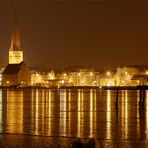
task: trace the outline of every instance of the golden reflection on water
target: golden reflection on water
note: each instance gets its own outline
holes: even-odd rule
[[[125,109],[125,118],[124,116],[125,122],[125,130],[124,128],[125,132],[125,137],[127,140],[128,136],[128,101],[127,103],[128,99],[128,93],[126,89],[125,92],[125,105],[124,105],[125,107],[124,111]]]
[[[96,91],[98,90],[94,90],[93,94],[94,92],[94,103],[93,101],[94,106],[94,110],[93,115],[94,115],[93,120],[94,120],[93,125],[93,132],[94,132],[92,136],[90,137],[95,137],[96,135],[97,123],[96,124],[97,120],[97,92]]]
[[[0,89],[0,132],[2,132],[2,103],[3,105],[2,96],[2,89]]]
[[[84,115],[83,110],[84,109],[83,106],[83,98],[84,100],[83,96],[84,98],[83,90],[79,89],[78,92],[78,109],[77,114],[78,112],[78,117],[77,130],[78,128],[77,133],[77,137],[81,137],[81,136],[83,133],[83,127],[82,129],[83,121],[84,117],[82,116]]]
[[[128,138],[128,91],[126,90],[122,90],[121,97],[121,117],[122,121],[121,119],[121,124],[123,128],[120,130],[122,130],[122,134],[121,138],[125,139]]]
[[[70,89],[68,92],[68,100],[67,98],[68,102],[68,108],[67,112],[68,110],[67,117],[68,119],[67,120],[68,124],[67,122],[67,132],[68,130],[67,136],[70,136],[71,127],[72,121],[71,123],[72,113],[71,100],[72,102],[71,98],[72,100]]]
[[[66,136],[66,123],[67,119],[66,121],[67,117],[67,114],[66,116],[67,110],[67,101],[66,90],[61,90],[60,93],[60,128],[61,134],[62,136]]]
[[[52,105],[51,107],[52,101],[52,94],[50,89],[48,92],[48,96],[47,100],[48,98],[47,103],[47,112],[46,110],[48,119],[48,123],[47,130],[48,128],[47,133],[49,133],[50,136],[51,134],[51,126],[52,124],[51,123],[52,119],[51,121],[52,115]]]
[[[93,106],[94,108],[93,104],[94,102],[93,98],[94,100],[93,95],[93,91],[91,88],[90,93],[90,111],[89,109],[90,117],[90,126],[89,124],[90,130],[89,129],[90,132],[89,137],[91,138],[93,135],[93,121],[94,123],[93,117],[93,113],[94,109]]]
[[[106,118],[107,122],[107,123],[106,127],[107,125],[106,130],[106,135],[107,137],[105,138],[109,139],[113,138],[111,136],[111,92],[109,89],[107,92],[107,109],[106,116],[107,120]]]
[[[146,138],[148,138],[148,91],[146,89],[146,99],[145,100],[146,112],[145,117],[146,115],[145,119],[146,117]]]
[[[120,91],[119,96],[119,101],[118,106],[114,106],[115,98],[113,95],[115,92],[109,90],[105,92],[104,98],[98,97],[100,92],[97,90],[92,89],[88,90],[83,89],[73,90],[60,89],[60,90],[37,89],[27,90],[14,90],[8,89],[4,91],[0,90],[0,131],[8,133],[27,133],[35,135],[58,136],[75,137],[88,138],[97,137],[107,139],[112,139],[118,137],[122,139],[128,139],[132,137],[142,138],[140,137],[148,138],[148,91],[146,91],[146,95],[145,106],[141,108],[138,105],[139,96],[139,92],[130,92],[126,90]]]
[[[139,99],[139,90],[137,90],[137,106],[136,111],[137,119],[136,117],[137,123],[136,129],[137,127],[136,131],[137,129],[137,138],[140,138],[140,118],[139,109],[139,105],[138,105],[140,100]]]
[[[91,89],[90,92],[90,108],[89,112],[90,116],[89,114],[90,118],[89,116],[90,123],[89,128],[90,133],[89,134],[89,138],[90,138],[94,137],[95,133],[94,133],[96,130],[96,90]]]
[[[38,135],[39,133],[39,94],[38,90],[36,90],[35,95],[35,101],[34,99],[35,103],[35,111],[34,109],[35,117],[35,135]]]
[[[7,124],[9,128],[8,132],[12,133],[16,132],[14,133],[22,133],[23,131],[23,91],[19,91],[15,92],[13,90],[9,90],[8,88],[7,92],[7,96],[10,96],[8,97],[7,98],[7,102],[6,106],[7,110],[6,111],[7,115],[6,120],[6,124]]]

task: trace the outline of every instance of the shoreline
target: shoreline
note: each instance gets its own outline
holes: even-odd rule
[[[148,85],[141,85],[137,86],[101,86],[103,87],[97,86],[54,86],[50,87],[40,86],[0,86],[0,89],[12,89],[10,88],[15,89],[96,89],[111,90],[148,90]]]

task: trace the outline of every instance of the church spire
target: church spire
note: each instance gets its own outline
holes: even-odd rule
[[[11,39],[11,43],[10,50],[15,50],[13,51],[17,50],[20,50],[20,38],[18,28],[17,15],[16,4],[13,5],[14,13],[14,22],[12,35]]]
[[[22,62],[23,60],[23,52],[20,47],[20,38],[18,28],[17,18],[16,5],[14,5],[14,22],[12,36],[11,40],[11,44],[9,52],[9,64],[18,64]]]

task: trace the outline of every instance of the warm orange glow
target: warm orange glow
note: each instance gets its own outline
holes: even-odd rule
[[[109,76],[112,74],[108,71],[106,74]]]

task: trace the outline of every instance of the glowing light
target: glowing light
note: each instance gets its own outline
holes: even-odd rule
[[[90,72],[90,76],[93,76],[93,74],[94,73]]]
[[[60,82],[63,84],[66,82],[63,80]]]
[[[5,82],[8,84],[11,82],[7,81]]]
[[[148,75],[148,71],[146,71],[147,76]]]
[[[106,74],[109,76],[112,74],[108,71]]]
[[[95,86],[96,82],[96,81],[94,81],[93,83]]]
[[[110,82],[109,84],[108,82],[107,86],[111,86]]]
[[[137,81],[138,85],[140,82],[138,79]]]

